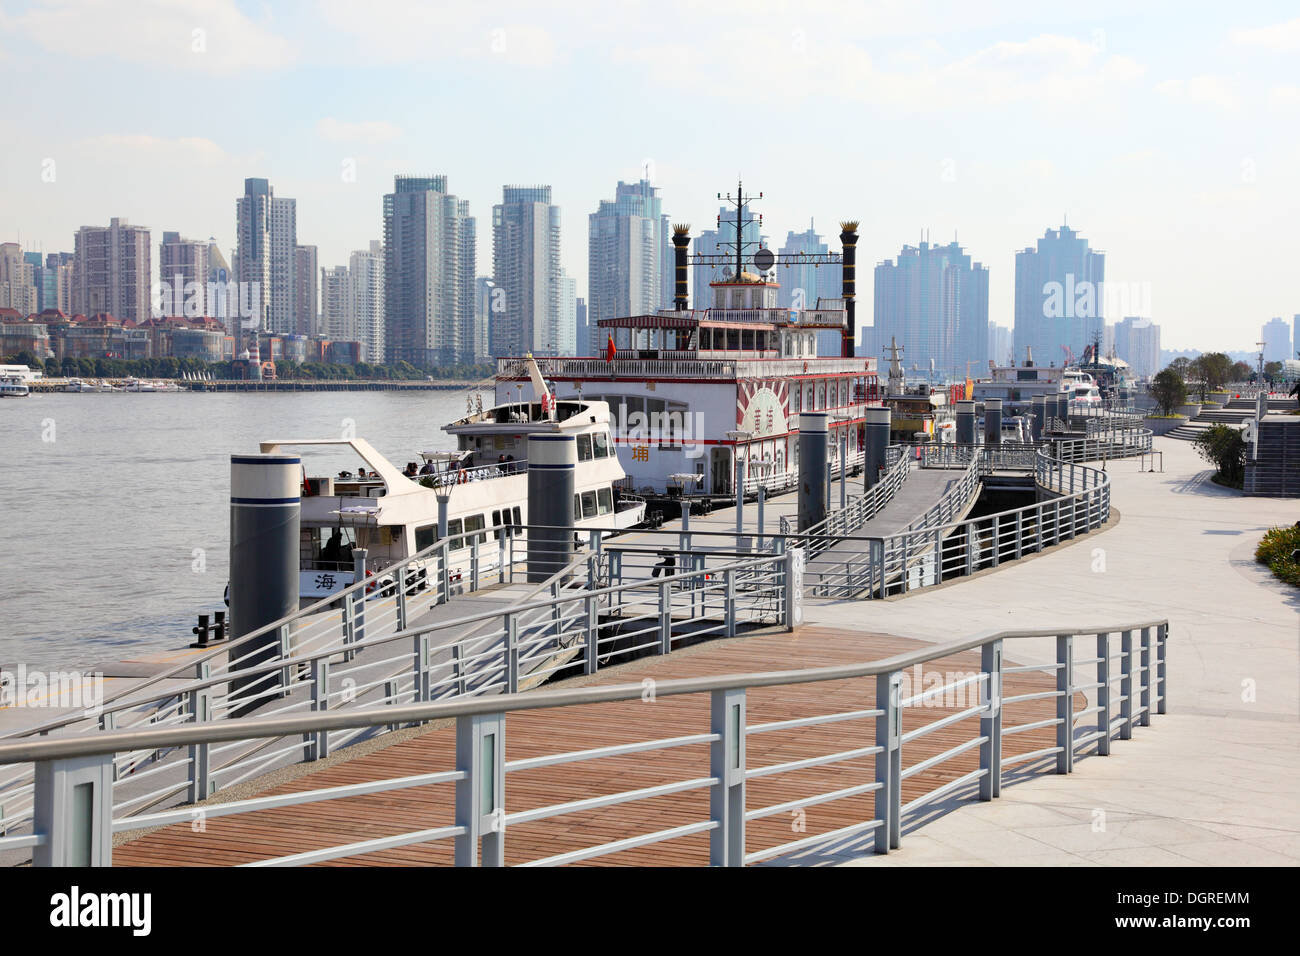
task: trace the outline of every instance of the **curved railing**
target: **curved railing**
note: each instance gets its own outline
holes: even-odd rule
[[[574,863],[693,834],[710,833],[710,863],[739,866],[868,837],[877,854],[900,847],[904,823],[963,792],[984,801],[1000,797],[1008,768],[1068,775],[1087,753],[1103,754],[1167,709],[1167,618],[1126,623],[992,631],[876,661],[820,668],[655,681],[655,699],[709,694],[709,716],[695,734],[655,738],[655,708],[635,710],[616,745],[560,753],[547,746],[546,722],[574,720],[563,708],[645,699],[644,682],[438,702],[111,733],[61,739],[0,743],[0,765],[37,764],[34,832],[0,839],[0,851],[32,850],[34,865],[109,865],[115,833],[193,822],[191,808],[124,817],[111,807],[111,790],[104,787],[122,752],[214,750],[228,741],[305,739],[443,719],[456,721],[454,770],[206,805],[204,819],[420,787],[432,788],[420,799],[439,810],[435,826],[258,860],[253,865],[301,865],[450,840],[456,865],[502,865],[514,825],[616,806],[643,808],[641,814],[620,814],[638,833],[523,861],[527,866]],[[708,747],[693,775],[636,789],[580,796],[602,759],[689,747]],[[748,720],[746,702],[750,689],[843,682],[863,682],[849,709],[756,724]],[[873,801],[851,824],[774,844],[746,834],[746,822],[868,793]],[[553,775],[576,763],[589,769],[581,776],[559,779],[563,803],[517,806],[505,780],[513,773],[547,767]],[[701,789],[711,794],[707,816],[658,830],[663,805],[642,802]],[[870,758],[875,768],[863,781],[825,791],[796,772]],[[1056,657],[1045,663],[1007,665],[1002,657],[1007,641],[1054,638]],[[528,738],[545,749],[522,759],[505,759],[510,716],[537,710]],[[935,661],[978,650],[979,661],[906,693],[904,683]],[[796,744],[801,759],[774,763],[746,747],[748,738],[773,733]],[[750,806],[751,780],[782,776],[780,802]],[[62,799],[62,792],[88,782],[84,800]],[[824,729],[831,723],[846,728],[828,743]],[[860,721],[868,721],[867,746],[861,746]],[[1026,686],[1035,672],[1050,678]],[[945,736],[917,743],[941,730]]]
[[[830,539],[858,528],[881,511],[901,488],[911,472],[913,460],[903,446],[888,446],[886,460],[889,467],[879,481],[866,493],[851,500],[845,508],[829,511],[826,518],[805,530],[810,554],[818,553]],[[782,534],[792,533],[794,526],[787,515],[780,518],[780,530]]]
[[[988,515],[944,522],[922,519],[886,537],[842,535],[808,562],[804,588],[813,596],[840,598],[866,596],[880,598],[938,584],[1033,553],[1101,527],[1110,517],[1110,480],[1104,470],[1049,456],[1041,448],[1035,455],[1035,483],[1051,495],[1033,504]],[[978,456],[969,463],[966,476],[978,481],[980,462]],[[788,535],[788,546],[813,547],[801,535]]]

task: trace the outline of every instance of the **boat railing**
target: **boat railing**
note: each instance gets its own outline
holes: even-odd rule
[[[422,694],[431,676],[416,653],[411,675],[421,694],[378,706],[71,737],[0,743],[0,767],[37,765],[34,827],[30,833],[0,838],[0,850],[31,850],[34,865],[111,865],[115,835],[147,827],[192,826],[196,810],[182,807],[131,817],[114,805],[112,780],[123,753],[182,752],[200,757],[251,740],[270,748],[285,740],[306,741],[320,753],[331,739],[441,720],[455,722],[453,768],[386,779],[206,804],[203,820],[419,788],[437,813],[433,824],[342,844],[321,836],[311,848],[287,854],[267,846],[252,865],[305,865],[430,843],[449,844],[456,865],[504,866],[511,835],[528,831],[516,825],[616,806],[632,821],[632,836],[604,837],[522,861],[534,867],[575,863],[691,835],[709,833],[709,862],[736,867],[797,853],[842,848],[851,837],[878,854],[900,848],[905,833],[925,824],[937,802],[961,797],[989,801],[1001,796],[1003,785],[1041,773],[1070,774],[1082,758],[1111,754],[1113,746],[1167,712],[1169,619],[1071,621],[1049,628],[991,630],[871,661],[810,668],[653,681],[655,700],[707,698],[696,733],[665,737],[654,708],[632,708],[616,745],[564,751],[546,729],[590,721],[583,706],[645,700],[646,682],[432,700]],[[664,782],[614,793],[588,793],[580,774],[612,757],[697,748],[698,762]],[[810,716],[755,723],[746,713],[752,691],[797,687],[814,699],[834,682],[855,682],[854,703]],[[853,823],[792,838],[767,835],[746,823],[855,795],[871,796]],[[510,776],[543,767],[560,774],[564,801],[537,806],[529,790],[506,785]],[[798,770],[870,758],[873,768],[857,783],[798,784]],[[707,791],[708,811],[664,826],[660,797]],[[572,635],[587,654],[600,640],[591,595],[578,600]],[[794,740],[802,759],[776,763],[746,743],[772,731]],[[530,741],[542,741],[541,750],[507,760],[509,730],[516,715],[528,715]],[[776,803],[755,802],[751,780],[775,775],[789,782],[794,796]],[[1004,660],[1013,647],[1030,640],[1054,640],[1055,654],[1022,664]],[[826,726],[865,721],[868,744],[826,741]],[[908,677],[933,672],[941,659],[948,662],[939,680],[914,687]],[[75,786],[81,799],[63,798]]]

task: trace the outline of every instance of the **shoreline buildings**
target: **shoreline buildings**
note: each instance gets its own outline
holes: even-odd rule
[[[1022,250],[1016,254],[1014,346],[1016,358],[1022,360],[1028,348],[1032,347],[1035,363],[1060,366],[1080,360],[1084,349],[1102,335],[1104,330],[1104,253],[1090,249],[1088,241],[1064,224],[1060,229],[1048,229],[1035,247]]]
[[[647,179],[634,183],[617,182],[614,200],[601,200],[596,212],[589,214],[588,241],[588,294],[586,298],[585,335],[576,341],[578,354],[595,356],[603,354],[607,339],[595,324],[601,319],[634,314],[651,314],[671,303],[671,230],[657,189]]]
[[[569,333],[561,333],[560,209],[552,203],[550,185],[533,186],[503,186],[503,202],[493,207],[493,280],[502,297],[503,311],[492,313],[491,350],[494,356],[521,356],[528,351],[538,355],[555,355],[574,330],[575,315],[568,315]]]

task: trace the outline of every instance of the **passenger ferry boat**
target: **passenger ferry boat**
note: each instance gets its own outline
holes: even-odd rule
[[[30,393],[30,388],[26,383],[16,376],[7,376],[0,379],[0,398],[10,398],[27,397]]]
[[[447,497],[447,532],[452,541],[448,561],[453,578],[468,571],[476,541],[481,571],[499,566],[499,543],[510,527],[528,524],[526,456],[528,435],[543,433],[574,434],[577,448],[573,510],[574,526],[621,530],[639,524],[645,516],[645,501],[620,494],[616,486],[626,477],[614,452],[608,405],[598,400],[553,400],[530,359],[539,399],[481,407],[443,429],[458,440],[456,450],[419,452],[423,466],[398,467],[361,438],[261,441],[263,454],[315,447],[346,446],[362,463],[357,475],[347,471],[331,476],[310,477],[305,466],[300,521],[300,599],[306,605],[353,583],[352,548],[367,550],[367,567],[381,587],[392,586],[382,570],[422,551],[438,540],[439,496]]]
[[[1096,381],[1090,373],[1077,368],[1068,368],[1063,371],[1061,379],[1063,389],[1069,393],[1071,407],[1086,407],[1099,406],[1102,400],[1099,387]]]
[[[844,223],[846,246],[844,298],[818,298],[812,309],[779,308],[774,254],[761,248],[745,267],[738,253],[734,268],[711,284],[713,307],[691,309],[686,301],[687,226],[675,226],[677,293],[672,310],[598,319],[595,326],[607,332],[608,343],[604,357],[540,358],[539,368],[558,393],[577,401],[597,400],[609,406],[615,448],[630,491],[650,496],[734,496],[738,460],[745,461],[745,493],[756,492],[760,484],[772,493],[795,486],[798,474],[798,424],[801,411],[823,411],[829,413],[831,467],[837,467],[841,435],[846,439],[850,465],[862,460],[864,407],[882,404],[875,359],[842,354],[852,351],[852,259],[847,255],[856,240],[856,223]],[[534,401],[533,383],[507,359],[498,359],[496,401]],[[744,218],[736,214],[737,247]]]

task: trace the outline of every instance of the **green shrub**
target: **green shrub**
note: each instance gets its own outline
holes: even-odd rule
[[[1300,528],[1294,526],[1285,528],[1273,528],[1266,532],[1256,550],[1256,561],[1269,567],[1273,574],[1281,580],[1294,586],[1300,587],[1300,563],[1291,559],[1292,552],[1300,548]]]
[[[1193,444],[1201,457],[1217,467],[1216,477],[1220,483],[1236,488],[1242,488],[1244,481],[1246,446],[1241,430],[1225,425],[1215,425],[1204,431],[1193,440]]]

